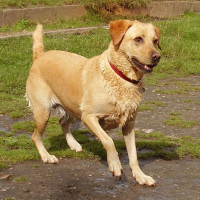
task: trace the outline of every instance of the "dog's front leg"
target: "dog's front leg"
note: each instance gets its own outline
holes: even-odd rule
[[[130,122],[123,127],[122,130],[124,137],[125,142],[128,154],[130,167],[132,171],[133,175],[133,177],[135,177],[137,182],[141,185],[155,186],[156,182],[155,183],[154,179],[149,176],[145,175],[140,168],[138,162],[137,157],[137,153],[135,141],[134,120],[131,122]]]
[[[82,115],[82,120],[87,126],[100,140],[106,150],[107,154],[107,159],[109,170],[110,171],[113,173],[113,176],[116,176],[120,178],[121,176],[122,167],[113,141],[106,133],[102,128],[99,123],[97,116],[92,114]]]

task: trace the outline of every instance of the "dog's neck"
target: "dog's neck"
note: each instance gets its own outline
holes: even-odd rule
[[[120,75],[115,71],[121,72],[123,75],[132,81],[136,83],[137,82],[139,83],[142,78],[144,74],[144,73],[138,70],[132,66],[132,64],[124,53],[119,51],[115,49],[114,44],[113,46],[112,42],[111,42],[108,49],[108,61],[113,65],[116,70],[114,70],[118,75]]]
[[[124,75],[121,71],[120,71],[108,60],[109,63],[112,69],[123,79],[127,81],[136,85],[141,81],[141,79],[137,80],[133,80]]]

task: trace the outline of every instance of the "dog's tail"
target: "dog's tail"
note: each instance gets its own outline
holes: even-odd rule
[[[43,28],[41,24],[38,24],[35,31],[33,33],[33,61],[39,57],[40,55],[44,53],[44,49],[43,36]]]

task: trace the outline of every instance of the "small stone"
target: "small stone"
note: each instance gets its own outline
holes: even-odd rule
[[[0,180],[7,180],[13,175],[9,174],[6,174],[8,175],[4,175],[0,177]]]

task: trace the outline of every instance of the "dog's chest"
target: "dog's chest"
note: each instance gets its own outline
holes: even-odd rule
[[[137,111],[141,98],[141,94],[136,87],[132,86],[121,85],[119,88],[115,87],[107,87],[106,89],[108,94],[107,99],[108,97],[108,100],[112,106],[114,108],[115,112],[104,118],[103,121],[105,127],[109,127],[113,128],[118,127],[122,127],[128,121],[134,120],[137,112]]]

